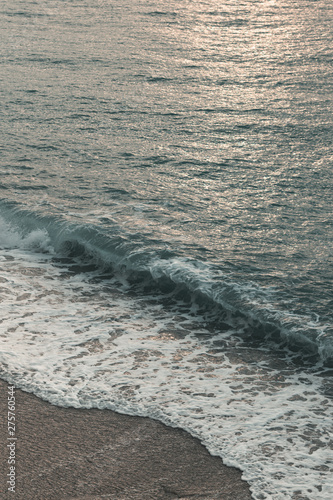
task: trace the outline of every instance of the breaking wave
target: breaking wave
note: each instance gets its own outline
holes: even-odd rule
[[[221,270],[218,266],[183,256],[169,250],[160,242],[144,240],[137,235],[130,235],[114,223],[113,227],[95,226],[91,224],[73,224],[64,219],[42,216],[5,204],[1,206],[0,231],[0,249],[18,248],[31,252],[39,252],[51,254],[54,265],[65,265],[79,272],[93,272],[102,279],[106,275],[115,274],[122,277],[130,287],[143,294],[162,293],[187,303],[206,319],[220,328],[225,324],[229,328],[237,329],[245,338],[259,342],[270,342],[273,347],[286,348],[290,354],[315,363],[320,359],[327,366],[333,366],[333,333],[330,325],[322,321],[316,316],[301,315],[293,312],[291,301],[286,306],[285,301],[280,301],[279,290],[273,287],[263,287],[253,282],[242,282]]]

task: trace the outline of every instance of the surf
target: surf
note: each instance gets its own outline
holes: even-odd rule
[[[281,307],[281,298],[275,286],[263,287],[252,281],[241,281],[214,264],[184,256],[163,247],[163,242],[150,241],[147,239],[133,238],[115,223],[110,231],[110,222],[107,227],[84,224],[71,223],[61,217],[42,216],[30,211],[23,210],[17,206],[2,205],[0,213],[2,218],[0,222],[1,228],[0,248],[6,249],[15,248],[30,252],[45,253],[52,256],[52,264],[56,266],[65,266],[73,272],[82,273],[94,273],[94,280],[101,280],[111,276],[116,276],[130,288],[143,296],[158,294],[171,297],[174,302],[181,301],[212,325],[236,330],[250,342],[260,342],[270,345],[272,349],[285,349],[286,355],[301,359],[306,363],[315,364],[320,362],[327,366],[333,366],[333,339],[331,326],[315,316],[300,315],[293,312],[292,307]]]

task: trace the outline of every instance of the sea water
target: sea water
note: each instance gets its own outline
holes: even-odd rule
[[[226,464],[240,467],[255,499],[331,500],[333,492],[332,419],[333,415],[332,230],[332,3],[328,0],[225,0],[120,0],[3,0],[0,7],[1,53],[0,297],[0,377],[57,405],[84,408],[109,408],[128,414],[149,416],[189,431]]]

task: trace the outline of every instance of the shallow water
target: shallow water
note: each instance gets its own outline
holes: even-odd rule
[[[2,62],[0,88],[2,104],[2,148],[0,192],[0,288],[2,315],[0,326],[0,370],[3,378],[54,403],[65,406],[111,408],[122,412],[150,416],[183,428],[200,438],[211,452],[242,469],[256,499],[330,499],[332,494],[332,255],[331,152],[332,124],[331,73],[332,7],[329,1],[226,1],[136,2],[87,1],[15,1],[1,4]]]

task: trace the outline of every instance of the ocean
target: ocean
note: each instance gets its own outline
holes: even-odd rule
[[[332,192],[332,2],[328,0],[119,0],[2,0],[0,8],[1,49],[0,282],[0,378],[59,406],[83,408],[109,408],[118,412],[151,417],[189,432],[228,465],[240,468],[255,500],[331,500],[333,493],[333,451]]]

